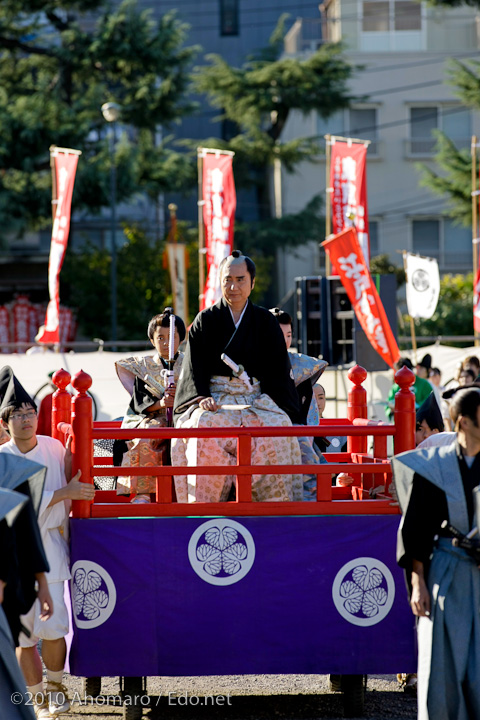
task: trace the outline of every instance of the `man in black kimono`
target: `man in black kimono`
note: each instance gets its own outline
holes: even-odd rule
[[[463,548],[452,545],[452,533],[441,525],[445,520],[466,536],[478,522],[474,510],[474,490],[480,482],[480,389],[461,389],[454,394],[450,410],[457,434],[457,441],[447,446],[408,451],[392,459],[395,484],[403,516],[399,532],[397,554],[400,565],[405,568],[412,611],[418,618],[418,720],[476,720],[480,715],[480,570],[475,560]]]
[[[299,404],[284,338],[276,319],[266,309],[253,305],[249,299],[255,280],[255,266],[252,260],[236,251],[222,262],[220,271],[222,299],[198,315],[190,330],[182,369],[175,396],[174,413],[176,427],[260,426],[301,424]],[[172,443],[172,464],[234,464],[236,460],[236,440],[231,437],[188,441],[179,440]],[[232,485],[232,476],[200,476],[176,477],[177,498],[181,501],[218,501],[227,499]],[[300,453],[297,438],[259,438],[252,441],[252,464],[300,464]],[[252,495],[254,500],[302,500],[302,476],[265,475],[252,477]],[[228,356],[240,369],[233,369],[222,360],[222,355]]]

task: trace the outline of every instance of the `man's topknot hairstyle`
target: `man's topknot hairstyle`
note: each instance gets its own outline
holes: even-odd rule
[[[250,273],[252,283],[256,276],[256,268],[255,264],[251,258],[245,255],[239,250],[233,250],[232,253],[221,261],[219,267],[220,276],[221,276],[223,268],[228,259],[232,257],[236,259],[243,258],[246,264],[249,275]]]
[[[149,339],[152,341],[156,330],[159,327],[169,328],[170,322],[170,316],[174,314],[172,307],[166,307],[163,312],[154,316],[149,322],[147,331]],[[186,330],[184,322],[180,317],[175,315],[175,327],[179,333],[180,343],[184,340],[186,334]]]
[[[281,325],[288,325],[292,326],[292,318],[290,314],[277,307],[270,309],[270,313],[274,316]]]

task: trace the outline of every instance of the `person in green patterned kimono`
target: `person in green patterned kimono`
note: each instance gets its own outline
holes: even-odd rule
[[[122,384],[130,395],[131,399],[122,423],[122,428],[147,428],[167,426],[167,410],[173,408],[175,392],[183,360],[183,353],[178,352],[178,347],[185,337],[186,332],[183,320],[175,315],[174,362],[174,382],[166,386],[169,354],[169,336],[170,318],[173,314],[172,308],[166,308],[164,312],[153,317],[148,324],[148,336],[157,353],[152,356],[142,356],[116,361],[116,371]],[[154,439],[135,439],[127,443],[128,451],[123,455],[122,466],[159,466],[162,449],[161,441]],[[150,494],[156,491],[156,476],[120,476],[117,485],[117,494],[135,494],[131,502],[140,503],[147,503],[151,501]]]

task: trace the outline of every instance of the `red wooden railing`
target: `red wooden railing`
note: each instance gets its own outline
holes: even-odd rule
[[[53,380],[59,388],[53,397],[53,418],[55,434],[62,441],[72,433],[73,471],[82,470],[82,481],[93,483],[94,476],[112,476],[112,459],[93,457],[93,439],[174,438],[237,437],[237,464],[226,466],[165,466],[148,467],[148,476],[157,476],[156,502],[146,505],[130,504],[128,496],[117,496],[115,491],[97,490],[94,502],[76,501],[72,502],[72,516],[78,518],[101,517],[225,515],[397,514],[399,510],[387,493],[391,477],[391,466],[387,456],[387,437],[393,435],[395,454],[415,447],[415,400],[410,388],[416,376],[407,368],[402,368],[394,377],[400,388],[395,398],[394,425],[368,420],[366,392],[362,385],[368,375],[362,367],[356,366],[347,373],[353,385],[348,395],[348,419],[324,421],[319,426],[283,427],[261,427],[181,429],[167,428],[126,430],[119,427],[119,423],[92,423],[92,400],[87,393],[92,383],[90,376],[82,371],[76,374],[72,382],[77,394],[71,398],[65,390],[71,377],[63,369],[54,374]],[[279,436],[325,436],[339,434],[339,427],[347,439],[347,453],[328,454],[329,463],[325,465],[251,465],[251,438]],[[315,474],[317,478],[317,502],[251,502],[251,475],[268,474]],[[187,474],[216,475],[237,475],[236,501],[223,503],[176,503],[172,491],[172,477]],[[331,475],[345,471],[353,476],[354,484],[350,487],[332,487]],[[144,467],[114,467],[115,476],[138,476],[147,474]],[[367,437],[373,437],[374,451],[372,456],[367,453]],[[370,499],[371,490],[380,486],[385,488],[375,499]],[[367,498],[368,502],[357,502]]]

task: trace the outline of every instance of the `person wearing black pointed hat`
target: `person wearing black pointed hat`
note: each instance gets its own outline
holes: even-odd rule
[[[2,708],[2,716],[11,720],[35,720],[35,713],[26,689],[25,680],[22,674],[15,655],[15,644],[11,629],[11,623],[5,611],[8,595],[14,586],[17,590],[19,569],[16,564],[19,559],[15,546],[15,530],[25,531],[25,517],[28,525],[28,507],[32,505],[31,499],[28,494],[28,481],[35,474],[38,467],[28,461],[6,456],[1,456],[0,460],[6,461],[0,472],[0,478],[5,479],[4,471],[8,473],[11,484],[27,492],[27,495],[11,489],[0,487],[0,546],[2,550],[0,557],[0,708]],[[34,554],[35,544],[29,548],[30,556],[26,559],[31,561]],[[34,573],[30,571],[30,584],[33,589],[35,577]],[[13,703],[12,698],[19,700],[23,697],[21,702]],[[46,569],[49,569],[45,557],[43,557]],[[23,576],[27,575],[25,568],[21,569]],[[35,515],[33,517],[34,524],[38,527]],[[46,578],[43,585],[48,589]]]
[[[423,379],[428,379],[429,375],[432,365],[432,358],[430,354],[425,354],[423,358],[416,364],[416,372],[417,376]]]
[[[92,500],[94,493],[93,485],[80,482],[80,472],[67,483],[66,470],[71,468],[71,457],[68,442],[67,451],[57,439],[37,434],[37,414],[35,403],[15,376],[11,367],[7,366],[0,370],[0,421],[10,434],[11,440],[0,446],[0,454],[7,454],[33,461],[46,468],[45,482],[38,512],[40,532],[50,568],[47,577],[49,591],[53,600],[54,612],[48,619],[42,620],[42,610],[37,599],[29,611],[21,617],[21,621],[30,634],[20,633],[18,657],[20,665],[33,698],[46,699],[35,708],[37,718],[46,718],[68,710],[70,706],[62,682],[66,653],[65,637],[69,631],[69,619],[64,600],[64,584],[70,577],[67,537],[70,500]],[[42,658],[47,670],[47,693],[44,695],[42,665],[36,646],[42,638]]]
[[[416,412],[416,445],[418,446],[421,442],[435,433],[439,433],[444,431],[444,424],[441,412],[433,390],[432,392],[423,402]]]
[[[405,571],[410,594],[410,604],[417,621],[418,649],[418,720],[472,720],[480,717],[480,572],[477,559],[452,542],[457,531],[466,535],[479,525],[475,517],[474,496],[480,481],[480,387],[457,389],[453,394],[450,411],[456,432],[455,441],[448,445],[408,451],[392,458],[392,467],[397,495],[403,515],[398,534],[397,559]]]

